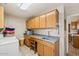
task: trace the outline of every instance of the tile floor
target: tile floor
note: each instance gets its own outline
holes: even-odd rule
[[[23,46],[19,48],[20,54],[20,56],[38,56],[37,53],[35,55],[33,50],[30,50],[30,48],[28,48],[28,47],[24,45],[25,46]],[[79,49],[73,47],[71,43],[69,45],[69,52],[67,56],[79,56]]]
[[[29,50],[31,49],[26,46],[23,46],[19,48],[21,56],[38,56],[37,53],[35,55],[34,52],[33,50]]]
[[[20,56],[38,56],[37,53],[35,55],[33,50],[30,50],[30,48],[28,48],[28,47],[24,45],[25,46],[23,46],[19,48],[20,54]],[[71,43],[69,45],[69,52],[67,56],[79,56],[79,49],[73,47]]]

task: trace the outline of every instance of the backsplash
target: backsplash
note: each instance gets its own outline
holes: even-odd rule
[[[35,32],[33,33],[38,34],[46,35],[53,36],[58,36],[58,29],[38,29],[33,31]]]

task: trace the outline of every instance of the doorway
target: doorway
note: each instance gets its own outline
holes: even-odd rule
[[[67,33],[66,43],[67,49],[66,50],[68,55],[71,56],[79,56],[79,15],[77,14],[73,15],[71,15],[67,17],[67,24],[66,22],[67,28],[66,26],[67,30],[66,35]]]

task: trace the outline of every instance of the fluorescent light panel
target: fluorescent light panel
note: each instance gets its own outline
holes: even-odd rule
[[[21,3],[17,4],[18,7],[23,10],[25,10],[33,3]]]

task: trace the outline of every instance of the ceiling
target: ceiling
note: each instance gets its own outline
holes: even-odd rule
[[[79,6],[78,8],[79,4],[75,3],[69,3],[71,4],[65,3],[66,4],[56,3],[34,3],[26,10],[25,11],[20,9],[16,6],[16,3],[9,3],[5,4],[0,4],[3,5],[5,9],[5,13],[11,15],[12,15],[23,18],[27,18],[40,15],[51,10],[55,9],[55,8],[60,6],[63,5],[64,5],[65,9],[65,16],[67,16],[73,14],[79,13]]]

